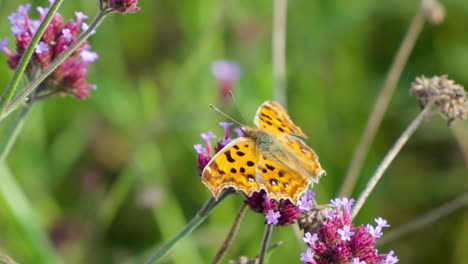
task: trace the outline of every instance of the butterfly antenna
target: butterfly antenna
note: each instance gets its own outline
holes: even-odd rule
[[[231,97],[240,115],[244,122],[244,124],[247,124],[246,118],[245,117],[241,111],[240,110],[239,106],[235,97],[232,91],[233,90],[229,90],[229,94]]]
[[[209,106],[227,118],[239,125],[239,126],[243,127],[246,125],[242,124],[222,111],[215,106],[211,104],[209,104]]]

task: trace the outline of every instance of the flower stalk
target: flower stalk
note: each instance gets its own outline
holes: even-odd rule
[[[369,181],[366,186],[364,190],[360,195],[355,205],[352,210],[351,214],[353,219],[357,215],[362,206],[386,170],[399,152],[424,119],[431,113],[431,109],[434,102],[432,99],[417,116],[411,123],[398,139],[393,146],[386,155]]]

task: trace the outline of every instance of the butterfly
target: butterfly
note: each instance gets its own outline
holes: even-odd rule
[[[272,101],[266,101],[258,108],[254,120],[255,127],[242,127],[243,136],[235,139],[223,148],[211,159],[202,172],[202,181],[209,189],[216,200],[219,196],[222,190],[232,187],[237,191],[242,191],[248,196],[263,189],[267,192],[268,198],[281,199],[288,199],[297,204],[299,196],[306,191],[312,182],[317,183],[320,177],[326,174],[319,163],[317,154],[298,137],[308,138],[301,129],[292,122],[287,112],[279,103]]]

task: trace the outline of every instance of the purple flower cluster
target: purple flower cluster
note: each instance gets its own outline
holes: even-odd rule
[[[314,205],[313,197],[316,196],[314,192],[309,190],[304,193],[300,198],[297,205],[293,204],[289,199],[280,199],[279,201],[275,199],[269,199],[265,191],[261,190],[260,192],[255,192],[244,202],[255,212],[262,213],[265,217],[266,221],[264,222],[267,224],[272,224],[278,226],[286,226],[295,223],[295,220],[299,218],[300,213],[306,210],[310,210]]]
[[[329,211],[327,220],[323,222],[317,233],[312,234],[306,231],[304,238],[304,242],[310,246],[301,256],[300,260],[307,264],[334,264],[339,263],[345,264],[349,263],[358,264],[393,264],[398,262],[398,259],[391,250],[388,254],[378,254],[374,246],[376,239],[382,236],[382,227],[389,227],[386,220],[379,217],[375,219],[377,226],[373,226],[369,224],[365,227],[362,225],[355,227],[352,223],[350,211],[354,201],[353,199],[341,198],[343,199],[336,198],[330,202],[335,206],[335,210]]]
[[[100,3],[101,9],[108,13],[114,12],[127,13],[131,13],[139,11],[140,9],[138,6],[138,0],[101,0]]]
[[[87,83],[87,66],[98,58],[97,54],[93,52],[88,44],[85,42],[48,77],[43,82],[36,91],[36,97],[43,95],[49,96],[54,95],[72,94],[78,98],[83,99],[89,96],[89,90],[97,87]],[[32,80],[55,59],[59,56],[74,42],[81,31],[86,29],[89,26],[83,21],[87,19],[86,15],[80,12],[75,12],[76,20],[63,21],[63,17],[56,12],[40,40],[34,49],[34,53],[26,70],[27,77]],[[16,51],[12,52],[6,46],[7,42],[7,38],[0,41],[0,49],[4,51],[9,58],[8,65],[13,69],[15,69],[43,19],[48,11],[48,8],[40,7],[36,8],[39,14],[39,19],[33,19],[29,17],[30,4],[19,6],[17,11],[9,15],[8,19],[11,24],[11,31],[16,40]],[[52,3],[54,0],[48,0]]]
[[[227,145],[232,141],[230,134],[230,127],[234,124],[231,122],[219,122],[220,126],[224,128],[224,135],[217,143],[213,154],[213,149],[210,140],[216,138],[213,132],[201,133],[201,137],[205,143],[205,147],[201,144],[195,144],[194,147],[197,153],[197,158],[198,162],[197,169],[200,176],[204,168],[209,162],[214,154],[215,154]],[[234,130],[237,134],[237,137],[243,136],[243,131],[239,128],[234,128],[233,132]]]

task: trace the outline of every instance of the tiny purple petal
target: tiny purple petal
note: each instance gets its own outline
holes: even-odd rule
[[[229,81],[234,81],[238,79],[240,77],[241,71],[240,65],[232,61],[224,60],[217,60],[212,64],[211,68],[213,76],[218,80]]]
[[[93,62],[97,60],[99,56],[98,56],[96,52],[94,52],[87,50],[83,50],[80,54],[81,57],[84,61],[89,62]]]
[[[307,211],[311,210],[314,204],[313,198],[315,195],[314,191],[308,190],[301,196],[298,202],[299,209],[306,211]]]
[[[82,12],[77,11],[76,13],[75,11],[75,15],[78,21],[80,21],[88,19],[88,16]]]
[[[328,211],[327,214],[327,218],[332,219],[332,220],[336,218],[337,217],[337,213],[336,215],[335,211]]]
[[[227,130],[235,123],[231,122],[221,122],[218,124],[226,130]]]
[[[35,34],[40,25],[40,21],[38,20],[31,20],[29,21],[30,29],[32,34]]]
[[[20,35],[25,32],[25,28],[24,25],[16,24],[11,27],[11,31],[13,35]]]
[[[216,137],[213,132],[209,131],[211,132],[201,133],[200,135],[203,140],[208,141],[211,139],[217,138]]]
[[[315,263],[315,261],[313,257],[314,257],[314,253],[311,248],[307,248],[306,252],[302,253],[301,252],[301,256],[300,260],[304,262]]]
[[[196,144],[195,143],[194,148],[198,154],[201,154],[206,152],[206,150],[207,149],[203,148],[202,144]]]
[[[350,227],[349,225],[345,225],[344,227],[343,225],[343,229],[339,229],[338,228],[337,233],[341,235],[341,240],[346,241],[344,240],[348,240],[349,241],[351,236],[355,233],[351,231],[350,232]]]
[[[385,260],[383,263],[386,264],[394,264],[398,262],[400,260],[395,256],[393,256],[394,252],[395,251],[390,251]]]
[[[83,31],[87,31],[89,27],[89,26],[88,24],[83,22],[81,25],[81,27]],[[94,29],[91,33],[91,35],[95,34],[96,32]]]
[[[4,37],[6,38],[0,39],[0,50],[1,50],[5,49],[8,43],[8,37]]]
[[[67,41],[71,41],[72,37],[72,35],[70,29],[66,28],[63,28],[62,30],[62,34]]]
[[[372,225],[368,224],[366,226],[367,231],[374,237],[376,238],[380,238],[382,235],[381,228],[382,227],[378,226],[374,228]]]
[[[380,228],[381,227],[390,227],[390,226],[387,222],[386,220],[381,217],[377,217],[379,218],[375,218],[374,220]]]
[[[49,8],[46,8],[38,6],[36,9],[42,17],[46,15],[49,10]]]
[[[278,212],[273,211],[275,210],[269,209],[266,215],[265,216],[267,223],[268,224],[277,224],[278,222],[278,220],[281,216],[282,215]]]
[[[314,243],[318,240],[318,236],[315,232],[312,236],[310,232],[309,232],[305,233],[305,234],[303,238],[304,242],[309,244],[310,245],[316,244]]]
[[[366,262],[364,261],[359,261],[361,260],[357,257],[355,258],[353,258],[353,264],[366,264]]]
[[[238,128],[234,128],[233,130],[237,135],[237,137],[243,137],[244,135],[244,131],[240,128],[236,127]]]
[[[29,11],[31,7],[31,5],[32,4],[28,3],[24,5],[20,5],[17,10],[20,13],[27,14]]]
[[[37,54],[41,54],[47,51],[49,46],[44,42],[42,41],[40,41],[35,48],[35,53]]]
[[[19,24],[24,25],[24,14],[22,14],[18,12],[13,12],[15,13],[12,13],[7,17],[10,23],[13,25]]]

